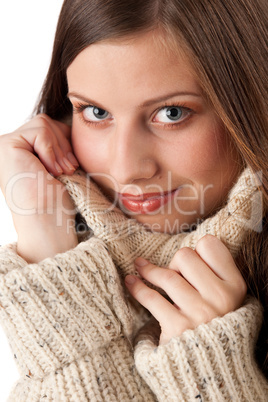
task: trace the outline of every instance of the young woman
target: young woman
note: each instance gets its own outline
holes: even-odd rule
[[[11,393],[10,400],[33,401],[104,401],[209,400],[266,401],[268,388],[265,377],[267,345],[265,322],[267,295],[267,218],[268,195],[266,150],[267,146],[267,8],[263,0],[213,1],[168,0],[128,1],[75,1],[65,0],[59,20],[50,69],[33,119],[13,133],[0,137],[1,166],[0,183],[12,213],[18,236],[18,243],[1,248],[0,314],[22,376]]]

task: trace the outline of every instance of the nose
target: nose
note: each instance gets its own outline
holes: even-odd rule
[[[157,173],[158,169],[157,159],[153,151],[153,140],[151,135],[144,128],[129,124],[116,125],[113,135],[111,136],[110,149],[110,174],[120,185],[130,184],[137,181],[152,178]]]

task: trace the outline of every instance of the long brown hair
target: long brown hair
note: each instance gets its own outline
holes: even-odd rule
[[[35,113],[45,112],[54,119],[64,120],[72,115],[72,107],[67,97],[68,89],[65,71],[78,54],[90,44],[105,40],[119,38],[156,28],[162,28],[179,46],[184,45],[198,74],[199,80],[204,92],[222,121],[234,144],[240,153],[243,163],[250,166],[257,174],[261,172],[264,214],[262,232],[251,232],[239,256],[238,263],[252,293],[260,299],[265,308],[265,317],[267,322],[268,288],[267,278],[268,266],[268,220],[267,216],[268,206],[268,174],[267,163],[268,141],[267,95],[268,91],[267,50],[267,29],[268,13],[267,0],[118,0],[65,0],[59,18],[51,63]],[[259,342],[259,361],[263,369],[267,373],[267,332],[264,323]]]

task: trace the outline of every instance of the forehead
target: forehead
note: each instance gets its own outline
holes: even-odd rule
[[[106,88],[114,86],[119,91],[120,87],[141,87],[146,91],[146,89],[157,90],[166,85],[174,86],[180,84],[182,91],[184,86],[188,90],[200,90],[196,75],[187,55],[180,43],[175,44],[175,40],[160,31],[152,31],[125,38],[106,40],[89,46],[80,53],[68,68],[67,75],[70,90],[79,89],[71,87],[79,85],[80,89],[86,90],[90,86],[91,92],[95,88],[105,86]]]

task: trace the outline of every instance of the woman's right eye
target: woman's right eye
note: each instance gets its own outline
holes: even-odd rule
[[[88,121],[89,122],[96,122],[105,120],[110,117],[111,117],[109,113],[105,110],[95,106],[86,106],[85,108],[84,106],[82,113],[84,120]]]

